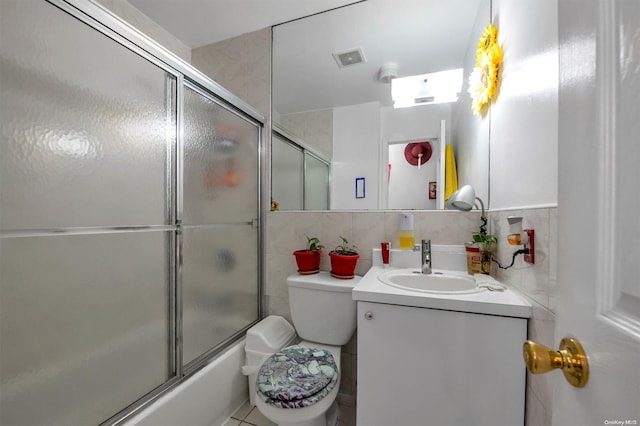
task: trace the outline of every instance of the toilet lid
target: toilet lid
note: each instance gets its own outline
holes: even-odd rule
[[[283,349],[269,357],[262,365],[257,375],[256,388],[258,394],[262,400],[269,404],[283,408],[301,408],[315,404],[327,395],[336,385],[338,378],[338,370],[331,352],[324,349],[294,345]]]

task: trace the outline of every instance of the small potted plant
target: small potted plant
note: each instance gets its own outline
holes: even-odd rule
[[[306,236],[307,240],[307,244],[306,249],[294,251],[293,254],[295,256],[299,274],[305,275],[310,274],[314,274],[319,272],[320,256],[324,246],[320,244],[320,240],[316,237],[312,237]]]
[[[481,261],[481,273],[489,275],[491,274],[493,253],[494,253],[497,245],[497,238],[495,235],[478,232],[472,233],[473,240],[478,246],[480,251]]]
[[[331,261],[331,275],[338,278],[344,278],[346,279],[353,278],[355,269],[359,255],[357,251],[357,247],[354,245],[350,245],[346,237],[340,236],[342,243],[329,253]]]

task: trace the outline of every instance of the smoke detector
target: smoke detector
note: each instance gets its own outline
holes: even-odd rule
[[[382,65],[379,71],[379,81],[386,83],[390,83],[392,79],[397,78],[398,76],[398,65],[394,63],[386,63]]]
[[[341,52],[333,53],[333,56],[337,63],[340,68],[341,68],[366,62],[366,60],[362,48],[358,47]]]

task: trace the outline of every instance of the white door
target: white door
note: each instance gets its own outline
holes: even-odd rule
[[[560,71],[559,146],[559,231],[558,294],[555,338],[574,337],[582,343],[590,363],[590,379],[584,388],[574,388],[565,381],[562,374],[554,372],[553,425],[640,425],[640,111],[640,0],[559,0]]]

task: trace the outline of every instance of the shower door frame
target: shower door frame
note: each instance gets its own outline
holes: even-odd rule
[[[261,319],[264,315],[263,289],[264,285],[264,217],[263,212],[267,204],[264,185],[266,173],[264,169],[265,159],[264,134],[265,117],[251,106],[150,38],[145,35],[93,0],[43,0],[54,6],[148,61],[167,73],[171,78],[167,78],[167,89],[175,82],[175,90],[167,90],[168,115],[172,113],[171,106],[175,102],[175,137],[168,141],[167,178],[167,219],[169,224],[162,227],[172,232],[170,239],[169,268],[168,311],[168,365],[167,378],[165,382],[102,423],[104,425],[120,424],[131,418],[158,398],[190,377],[219,353],[243,337],[246,330]],[[182,292],[181,233],[183,178],[184,116],[184,92],[186,86],[195,86],[206,92],[217,104],[256,126],[258,147],[257,152],[257,207],[256,216],[251,225],[257,229],[257,319],[233,335],[203,354],[184,368],[182,364]]]

